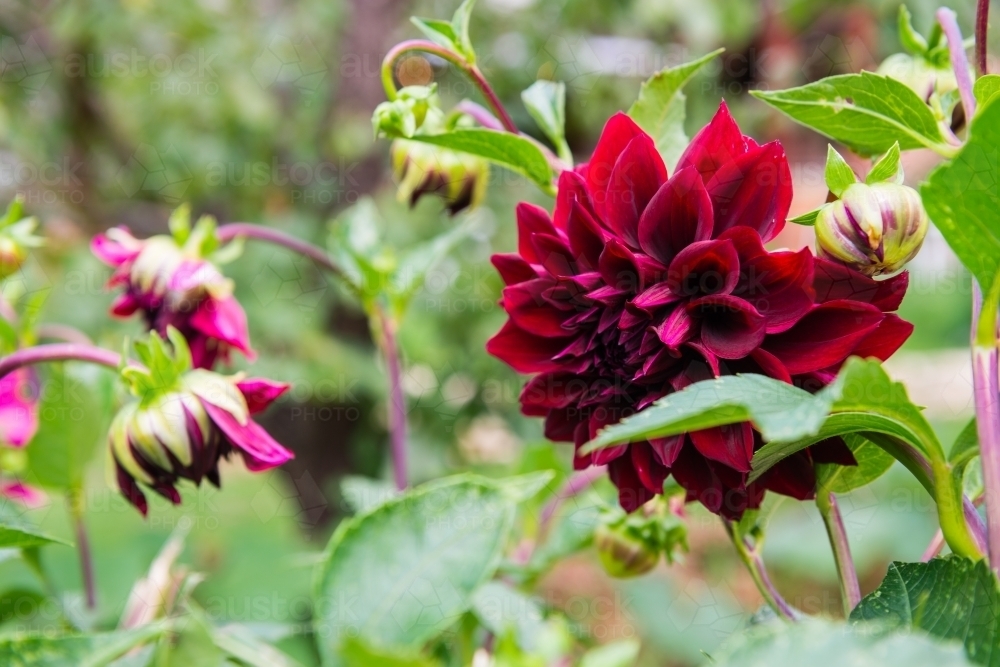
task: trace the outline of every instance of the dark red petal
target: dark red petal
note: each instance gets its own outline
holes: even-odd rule
[[[556,228],[565,232],[568,228],[568,218],[571,208],[574,203],[580,206],[592,217],[596,216],[586,182],[582,176],[571,170],[565,170],[559,175],[556,203],[553,215],[553,223]]]
[[[630,457],[622,456],[611,462],[608,466],[609,475],[612,481],[618,489],[620,506],[626,511],[630,513],[638,509],[647,502],[654,497],[654,493],[647,488],[640,479]]]
[[[727,240],[710,240],[693,243],[682,250],[669,265],[667,282],[675,293],[689,297],[699,295],[728,294],[735,288],[740,278],[740,268],[739,259],[734,244]]]
[[[791,376],[786,367],[773,355],[759,348],[752,351],[750,356],[753,361],[757,363],[763,373],[769,377],[783,381],[791,384],[792,380]]]
[[[531,236],[531,241],[537,261],[553,276],[564,277],[575,275],[575,261],[568,245],[562,238],[549,234],[537,233]]]
[[[547,234],[555,236],[557,232],[544,208],[524,202],[517,204],[516,213],[518,233],[518,251],[521,256],[530,263],[537,264],[539,260],[535,253],[531,237],[535,234]]]
[[[642,134],[635,137],[628,145],[617,160],[608,185],[605,203],[605,219],[610,229],[633,248],[639,249],[639,220],[650,201],[667,179],[667,171],[652,139],[648,135]]]
[[[117,481],[122,494],[125,499],[139,510],[144,517],[148,512],[148,506],[146,498],[138,485],[129,473],[116,461],[115,464]]]
[[[767,471],[759,479],[757,483],[772,491],[801,500],[807,500],[815,497],[815,488],[816,482],[814,469],[808,453],[804,451],[800,451],[780,461]]]
[[[729,240],[735,247],[740,260],[741,265],[755,258],[759,257],[768,253],[757,231],[748,227],[734,227],[721,233],[715,237],[719,240]]]
[[[768,336],[762,347],[781,361],[793,376],[819,370],[841,363],[869,333],[875,329],[886,315],[873,306],[846,300],[837,300],[817,306],[794,326],[784,333]]]
[[[629,446],[633,466],[639,479],[646,489],[656,494],[662,493],[664,482],[670,471],[658,461],[649,443],[645,442],[637,442]]]
[[[650,439],[649,444],[660,463],[667,468],[672,467],[678,456],[684,444],[686,438],[685,434],[661,438]]]
[[[645,134],[632,119],[620,111],[610,118],[605,125],[590,160],[586,165],[585,174],[588,189],[593,200],[594,207],[599,217],[604,217],[606,191],[615,165],[619,157],[629,143],[637,136]]]
[[[667,269],[653,258],[640,253],[635,253],[619,240],[612,237],[608,241],[599,261],[599,269],[601,276],[607,285],[617,290],[634,294],[643,290],[645,286],[653,284],[661,280],[667,274]]]
[[[774,252],[749,260],[741,269],[741,284],[733,293],[750,302],[767,320],[767,333],[779,333],[788,329],[809,312],[814,302],[813,281],[813,256],[807,248],[797,252]]]
[[[550,411],[545,420],[544,427],[544,436],[549,440],[556,442],[572,442],[575,440],[574,435],[579,426],[583,426],[586,434],[585,423],[581,424],[577,416],[580,412],[575,409],[557,409]],[[586,436],[583,441],[590,440]]]
[[[754,438],[752,427],[749,423],[743,423],[695,431],[689,434],[696,449],[704,456],[740,472],[749,472],[751,459],[753,454]]]
[[[845,466],[856,466],[857,462],[851,450],[841,437],[832,437],[821,441],[808,448],[811,457],[814,463],[820,463],[835,464]]]
[[[719,168],[747,152],[747,143],[738,126],[730,114],[726,103],[723,101],[711,122],[696,134],[678,161],[677,167],[678,171],[687,167],[694,167],[701,175],[705,183],[711,179]]]
[[[765,242],[770,240],[783,228],[791,202],[792,192],[791,176],[784,150],[777,141],[752,150],[720,168],[705,186],[712,200],[715,219],[714,233],[718,235],[728,229],[738,226],[746,226],[756,230]]]
[[[551,409],[564,409],[575,403],[587,390],[587,383],[580,377],[572,374],[556,372],[539,374],[526,384],[520,396],[520,401],[525,414],[530,414],[536,416],[546,415]]]
[[[889,312],[875,330],[868,334],[854,349],[851,354],[865,358],[872,357],[885,361],[901,347],[911,334],[914,328],[912,324],[900,318]]]
[[[602,229],[590,212],[577,201],[573,201],[570,206],[570,210],[567,216],[566,225],[567,234],[574,257],[579,264],[586,264],[588,269],[597,269],[599,265],[599,260],[610,234]]]
[[[766,319],[744,299],[728,295],[714,295],[694,300],[689,307],[700,315],[702,321],[701,342],[706,348],[721,359],[738,359],[746,356],[764,341]]]
[[[723,504],[724,489],[718,477],[709,466],[705,458],[696,450],[689,440],[679,454],[671,468],[671,472],[676,481],[687,491],[686,501],[697,500],[711,512],[718,514]]]
[[[538,274],[532,266],[519,255],[514,253],[507,253],[503,254],[495,254],[491,257],[491,261],[497,270],[505,284],[509,286],[537,278]]]
[[[815,270],[814,285],[817,303],[823,303],[835,300],[846,299],[871,304],[883,311],[893,311],[897,310],[905,294],[908,284],[909,275],[906,271],[886,280],[877,281],[839,263],[816,257],[814,261]]]
[[[503,304],[511,319],[520,329],[528,333],[543,337],[557,337],[570,335],[562,326],[567,316],[564,312],[553,307],[542,298],[541,294],[545,287],[551,285],[550,281],[536,279],[505,288],[503,292]]]
[[[669,264],[678,253],[692,243],[711,239],[714,220],[711,200],[697,171],[691,167],[677,172],[661,186],[645,208],[639,221],[638,240],[643,251],[665,264]]]
[[[568,338],[549,338],[532,335],[521,329],[511,319],[486,345],[487,352],[500,359],[522,374],[556,370],[557,365],[551,359],[565,348],[568,342]]]

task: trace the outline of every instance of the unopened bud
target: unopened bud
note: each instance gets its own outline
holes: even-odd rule
[[[858,183],[848,186],[840,199],[823,207],[816,218],[817,255],[841,262],[868,276],[896,273],[917,254],[927,233],[929,221],[918,193],[910,187],[887,182],[869,185]]]
[[[489,164],[484,160],[471,154],[458,152],[415,140],[397,139],[392,146],[392,161],[394,174],[398,182],[398,197],[400,201],[407,202],[413,207],[424,194],[432,194],[441,197],[451,214],[455,214],[467,208],[474,208],[482,201],[489,178]]]
[[[659,563],[660,553],[659,545],[641,530],[627,522],[599,523],[594,536],[596,549],[603,567],[610,576],[618,578],[627,578],[642,575],[652,570]]]
[[[953,70],[949,67],[938,68],[934,66],[923,57],[899,53],[890,56],[879,65],[876,73],[888,76],[903,83],[917,94],[923,100],[927,103],[933,94],[944,95],[958,88],[957,80]]]

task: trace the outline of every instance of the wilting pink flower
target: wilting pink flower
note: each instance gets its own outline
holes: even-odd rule
[[[140,311],[151,329],[164,336],[169,325],[177,328],[189,342],[196,368],[211,368],[218,359],[228,361],[230,350],[235,349],[252,359],[255,353],[251,350],[245,312],[232,294],[233,283],[223,276],[214,264],[200,256],[198,249],[182,246],[171,236],[161,235],[142,240],[137,239],[125,228],[117,227],[95,237],[90,247],[96,256],[115,269],[108,286],[123,286],[125,291],[112,304],[112,314],[126,318]]]
[[[218,463],[235,452],[241,455],[247,468],[255,472],[279,466],[293,458],[293,454],[273,439],[252,417],[265,409],[290,386],[265,379],[225,376],[203,369],[190,369],[190,356],[186,344],[174,328],[168,331],[175,355],[170,354],[161,340],[154,335],[147,346],[137,348],[147,368],[128,367],[122,372],[138,400],[123,407],[113,421],[109,436],[119,486],[124,496],[144,514],[148,511],[146,498],[139,486],[140,482],[177,505],[181,499],[175,485],[181,477],[199,484],[204,477],[216,486],[220,485]]]
[[[31,369],[23,368],[12,372],[0,379],[0,446],[22,449],[28,445],[38,431],[38,394],[37,377]],[[8,475],[3,475],[0,479],[0,497],[7,498],[29,507],[40,506],[47,501],[44,493]]]
[[[809,251],[769,251],[763,246],[783,228],[792,196],[790,170],[779,142],[762,145],[743,135],[723,104],[710,124],[695,136],[670,177],[652,139],[623,113],[610,118],[589,162],[561,175],[554,214],[525,202],[518,206],[518,253],[492,257],[505,283],[502,302],[510,320],[487,344],[488,351],[523,373],[535,374],[520,397],[524,414],[544,417],[547,438],[583,445],[605,427],[696,381],[733,373],[759,373],[815,391],[829,382],[850,354],[886,359],[905,341],[913,327],[894,315],[908,284],[906,273],[880,283],[840,264],[814,257]],[[605,449],[575,458],[575,468],[607,464],[625,510],[633,511],[661,491],[669,475],[711,511],[733,518],[759,505],[766,489],[804,499],[815,495],[814,462],[855,463],[851,452],[840,439],[827,440],[782,461],[752,485],[747,484],[752,454],[763,442],[749,423]]]

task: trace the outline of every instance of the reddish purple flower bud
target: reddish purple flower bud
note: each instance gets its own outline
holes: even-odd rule
[[[886,359],[907,339],[913,327],[894,315],[907,286],[907,273],[878,282],[846,266],[813,256],[809,251],[769,251],[763,246],[783,228],[792,197],[791,175],[782,147],[776,142],[762,145],[742,134],[724,103],[710,124],[696,135],[670,175],[650,138],[624,113],[608,120],[590,161],[562,174],[554,213],[523,202],[517,209],[518,253],[494,256],[493,261],[506,285],[501,300],[510,320],[487,344],[487,350],[520,372],[534,375],[520,397],[524,414],[545,417],[546,437],[582,446],[601,429],[694,382],[733,373],[759,373],[815,391],[829,383],[849,355]],[[576,468],[606,464],[623,508],[633,511],[661,492],[668,476],[714,513],[735,519],[760,504],[766,489],[804,499],[815,495],[814,462],[853,463],[851,452],[840,439],[825,441],[783,461],[753,484],[747,484],[752,455],[763,442],[748,423],[606,449],[575,457]]]
[[[113,228],[93,239],[91,247],[96,256],[115,269],[108,286],[124,286],[124,292],[112,304],[112,314],[126,318],[137,312],[142,314],[151,330],[164,336],[169,326],[177,328],[188,340],[196,368],[211,368],[219,358],[227,362],[231,350],[236,349],[252,360],[255,356],[250,344],[245,312],[233,296],[233,285],[207,257],[215,248],[214,222],[203,217],[191,231],[182,223],[172,236],[160,235],[139,241],[124,227]],[[186,213],[182,208],[172,222]]]
[[[240,454],[249,470],[256,472],[280,466],[294,456],[251,419],[288,389],[288,385],[264,379],[222,375],[203,369],[191,369],[191,357],[187,345],[176,329],[167,331],[174,350],[172,355],[162,340],[153,333],[148,343],[136,343],[140,357],[148,368],[126,367],[122,373],[138,400],[123,407],[116,416],[110,430],[109,441],[116,468],[119,486],[126,499],[146,515],[147,504],[140,482],[177,505],[181,500],[175,485],[180,478],[188,479],[199,485],[204,477],[217,487],[220,483],[218,463],[234,453]]]

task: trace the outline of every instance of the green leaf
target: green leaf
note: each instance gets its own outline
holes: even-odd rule
[[[165,626],[160,623],[134,630],[85,635],[18,635],[0,638],[0,665],[8,667],[102,667],[134,648],[152,640],[163,634]]]
[[[374,647],[356,638],[349,638],[345,642],[340,655],[345,667],[440,667],[440,663],[411,651],[394,651]]]
[[[681,89],[701,68],[725,50],[719,49],[694,61],[670,68],[663,69],[642,84],[638,97],[628,111],[628,115],[646,132],[655,140],[658,149],[668,166],[674,166],[689,141],[684,133],[685,109],[685,96]]]
[[[831,192],[839,198],[849,186],[858,182],[857,176],[841,155],[834,149],[832,145],[828,145],[828,151],[825,172],[825,180],[828,187]]]
[[[1000,93],[1000,75],[994,74],[988,74],[978,78],[975,82],[974,87],[974,94],[980,111],[998,93]]]
[[[395,486],[391,483],[360,476],[350,475],[341,479],[341,496],[348,506],[357,513],[368,511],[380,505],[398,494]]]
[[[69,543],[61,539],[50,536],[42,532],[36,527],[27,522],[23,518],[12,516],[5,516],[0,519],[0,549],[14,548],[23,549],[28,549],[54,543],[65,545]]]
[[[962,641],[970,661],[983,665],[1000,666],[1000,591],[997,580],[985,560],[976,561],[952,555],[925,563],[893,562],[879,588],[864,598],[851,614],[851,622],[872,621],[909,628],[918,628],[940,639]]]
[[[475,592],[472,599],[472,610],[481,623],[496,636],[503,636],[512,630],[520,648],[527,652],[532,652],[538,649],[540,639],[544,631],[544,614],[542,609],[528,596],[499,581],[490,581],[479,587]]]
[[[522,100],[527,110],[542,131],[557,149],[560,158],[572,163],[572,156],[565,139],[565,83],[545,80],[539,80],[520,93]]]
[[[411,139],[479,156],[491,162],[527,177],[546,192],[552,192],[552,171],[546,158],[538,146],[530,139],[509,133],[483,128],[461,128],[447,133],[428,135],[415,134]]]
[[[393,297],[396,314],[401,315],[405,310],[413,296],[424,283],[427,273],[450,253],[473,232],[475,218],[466,218],[463,223],[446,231],[435,238],[410,250],[400,261],[392,280]]]
[[[913,28],[911,15],[906,6],[901,4],[899,8],[898,19],[898,30],[900,41],[904,49],[914,56],[924,56],[928,49],[928,44],[925,38]]]
[[[439,45],[454,51],[459,52],[457,36],[450,22],[440,20],[411,17],[411,21],[430,40]]]
[[[752,421],[766,441],[791,441],[819,432],[836,397],[836,383],[814,395],[792,385],[762,375],[740,374],[699,382],[662,398],[646,409],[603,430],[581,450],[582,454],[624,443],[684,433],[691,431],[748,421]]]
[[[114,376],[105,369],[82,363],[68,362],[63,364],[52,364],[46,370],[46,379],[41,393],[39,430],[26,451],[28,458],[28,479],[45,487],[65,490],[82,484],[84,468],[92,459],[95,452],[105,442],[113,404]]]
[[[966,425],[957,437],[950,450],[948,456],[949,463],[956,467],[966,464],[979,454],[979,446],[976,420],[973,418]]]
[[[461,475],[422,486],[341,523],[332,537],[315,576],[315,627],[325,665],[344,664],[337,657],[346,636],[356,636],[375,646],[415,650],[453,624],[470,606],[472,593],[493,575],[500,561],[512,527],[515,505],[497,484],[472,475]]]
[[[844,144],[859,155],[870,156],[888,152],[897,141],[901,150],[927,147],[943,152],[952,152],[930,108],[906,85],[889,77],[867,72],[829,77],[802,87],[776,91],[750,91],[754,96],[783,112],[798,122]]]
[[[160,640],[153,663],[158,667],[219,667],[224,657],[223,651],[216,645],[207,618],[199,611],[189,613],[176,619],[173,627]]]
[[[464,56],[469,64],[475,64],[476,60],[476,55],[471,40],[469,32],[469,27],[471,15],[476,0],[464,0],[454,13],[452,21],[452,30],[456,38],[457,51]]]
[[[1000,145],[1000,103],[995,98],[973,120],[968,141],[956,157],[935,169],[921,188],[922,199],[929,216],[963,264],[973,275],[986,292],[993,285],[1000,270],[1000,157],[997,152]]]
[[[788,222],[805,226],[814,226],[822,208],[819,208],[788,220]]]
[[[797,623],[783,623],[775,622],[758,625],[728,641],[720,651],[713,655],[709,663],[713,667],[786,667],[805,665],[812,667],[966,667],[970,665],[959,647],[940,644],[921,634],[892,633],[876,628],[846,626],[842,624],[808,617]]]
[[[302,667],[300,663],[267,643],[254,636],[246,627],[235,624],[231,624],[226,626],[212,629],[212,639],[217,647],[250,667]]]
[[[844,494],[867,485],[882,476],[894,463],[895,459],[879,446],[864,438],[855,434],[848,434],[843,437],[857,461],[857,466],[845,466],[834,464],[816,464],[817,488],[839,494]]]
[[[901,183],[903,175],[900,165],[900,151],[898,141],[873,167],[865,179],[865,184],[871,184],[890,181]]]
[[[634,639],[627,639],[609,643],[587,651],[581,660],[580,667],[631,667],[636,664],[641,648],[639,641]]]
[[[506,478],[496,481],[508,495],[512,501],[519,504],[531,500],[544,490],[554,491],[551,485],[556,476],[556,472],[551,470],[545,470]]]

